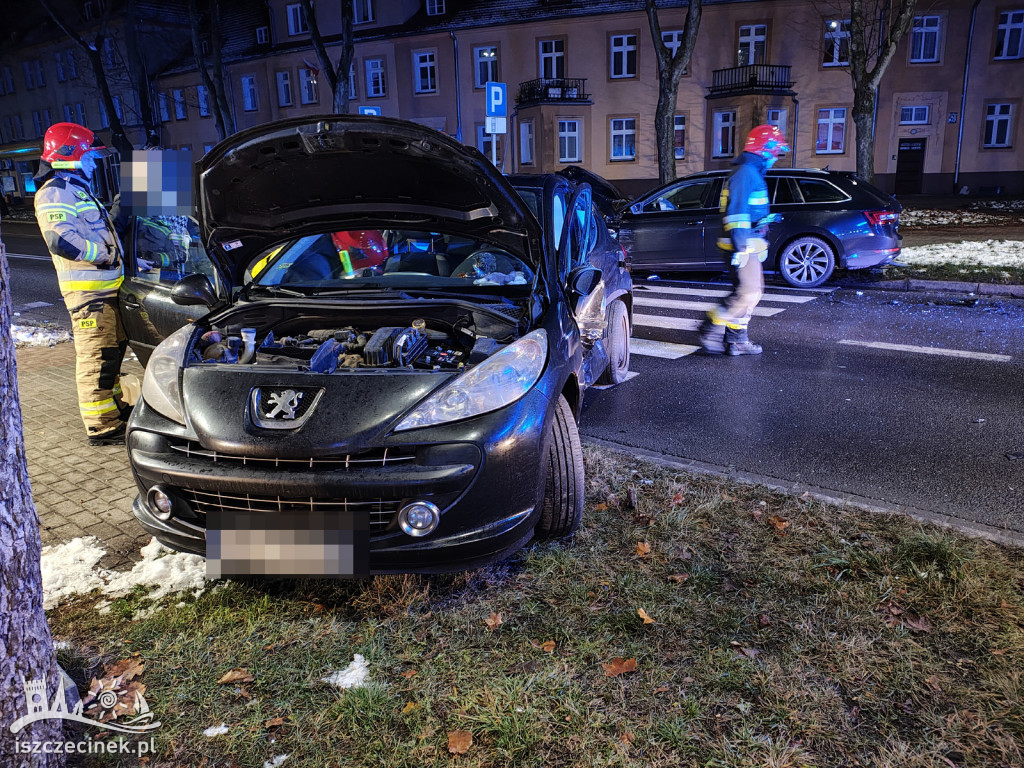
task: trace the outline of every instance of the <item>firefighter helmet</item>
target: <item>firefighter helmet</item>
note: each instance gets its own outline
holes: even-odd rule
[[[770,157],[776,160],[780,154],[790,151],[790,147],[786,141],[783,132],[775,125],[759,125],[751,130],[746,139],[744,150],[762,157]]]
[[[54,168],[59,169],[81,169],[81,159],[87,152],[106,148],[96,138],[95,134],[86,127],[70,122],[55,123],[47,129],[44,138],[44,148],[40,158]]]

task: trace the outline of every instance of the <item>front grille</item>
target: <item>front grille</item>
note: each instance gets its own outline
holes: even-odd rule
[[[357,454],[300,458],[254,457],[226,454],[203,448],[197,441],[178,440],[170,442],[170,449],[191,458],[200,458],[216,463],[235,463],[243,466],[250,465],[264,468],[271,467],[289,470],[317,469],[344,470],[357,470],[405,464],[416,461],[415,451],[404,448],[387,448],[368,451]]]
[[[247,494],[232,494],[215,491],[205,491],[193,489],[181,489],[193,510],[204,517],[213,512],[249,512],[271,515],[277,513],[330,513],[347,512],[368,515],[370,533],[382,532],[390,526],[401,504],[400,500],[374,500],[322,499],[310,497],[299,497],[263,496]]]

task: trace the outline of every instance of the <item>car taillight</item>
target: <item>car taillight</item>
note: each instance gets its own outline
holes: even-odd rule
[[[629,253],[624,246],[620,243],[619,245],[621,254],[621,258],[619,264],[619,266],[625,267],[627,270],[631,270],[631,258]]]
[[[899,214],[896,212],[885,210],[879,210],[877,211],[865,211],[864,214],[870,225],[874,227],[887,223],[898,226]]]

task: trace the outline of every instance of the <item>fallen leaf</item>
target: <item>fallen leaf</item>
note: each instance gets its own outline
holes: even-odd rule
[[[461,730],[456,730],[448,732],[448,751],[453,754],[463,754],[467,753],[473,742],[472,732]]]
[[[245,683],[254,681],[254,677],[249,672],[247,668],[232,668],[217,681],[217,684]]]
[[[657,623],[653,618],[649,616],[643,608],[639,608],[637,611],[638,615],[642,618],[644,625]]]
[[[620,657],[614,657],[610,662],[601,664],[605,671],[605,675],[609,677],[616,677],[623,674],[636,671],[637,667],[637,663],[635,658],[625,659],[625,660]]]
[[[420,708],[419,704],[410,701],[406,703],[401,712],[402,715],[406,715]]]
[[[770,617],[766,614],[761,613],[758,617],[758,623],[760,627],[766,627],[770,625],[771,621]]]
[[[921,616],[917,616],[913,614],[907,614],[903,620],[904,625],[913,631],[917,632],[926,633],[931,631],[932,627],[927,617]]]
[[[626,731],[619,736],[620,743],[628,745],[633,743],[635,736],[632,732]]]
[[[644,541],[642,542],[638,542],[636,546],[636,556],[642,558],[646,558],[650,556],[651,550],[651,546],[648,542]]]
[[[679,584],[683,584],[690,578],[690,574],[684,572],[682,573],[674,574],[669,576],[668,579],[671,582]]]
[[[634,487],[630,487],[628,490],[628,500],[630,508],[636,509],[637,504],[637,498],[636,491]]]
[[[267,729],[269,729],[281,726],[285,723],[285,718],[281,717],[276,717],[266,720],[263,726]]]
[[[812,497],[809,491],[805,491],[799,498],[802,500],[808,500]]]
[[[604,511],[608,509],[608,505],[606,503],[602,502],[595,505],[594,508],[595,511]]]
[[[121,677],[124,681],[128,681],[141,674],[144,669],[144,662],[137,656],[119,661],[105,670],[105,677],[112,678],[117,677]]]
[[[411,669],[401,673],[401,676],[407,679],[411,679],[413,677],[418,674],[418,671],[414,669]]]
[[[694,678],[688,676],[683,679],[684,684],[685,683],[691,683],[695,681]]]
[[[1010,649],[1005,647],[1004,649],[994,649],[990,652],[992,655],[1001,656],[1006,654]]]
[[[760,651],[755,648],[746,647],[735,641],[732,641],[731,644],[736,652],[750,659],[754,659],[759,655]]]
[[[639,525],[646,526],[650,526],[654,524],[654,519],[651,515],[645,514],[637,514],[635,517],[635,522]]]
[[[690,560],[692,557],[692,553],[689,548],[684,546],[678,555],[681,559],[686,560]]]
[[[493,631],[503,623],[502,613],[491,612],[487,619],[485,619],[485,623],[490,631]]]
[[[556,645],[554,641],[548,640],[541,644],[540,648],[546,653],[552,653],[555,649]]]
[[[683,497],[682,493],[676,493],[673,497],[671,504],[674,505],[680,505],[683,501]]]
[[[670,690],[668,686],[659,686],[652,691],[653,694],[658,694],[667,692]]]
[[[763,516],[763,511],[756,510],[751,513],[751,514],[754,520],[756,521],[760,521],[760,520]]]
[[[783,531],[790,526],[790,522],[777,515],[773,515],[766,520],[770,525],[778,531]]]

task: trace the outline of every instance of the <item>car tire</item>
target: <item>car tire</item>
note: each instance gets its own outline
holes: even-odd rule
[[[784,281],[794,288],[812,288],[820,286],[831,277],[835,268],[835,256],[832,246],[820,238],[811,236],[804,236],[796,239],[786,244],[780,252],[778,260],[778,269]]]
[[[628,312],[624,303],[616,298],[612,303],[608,311],[606,349],[609,359],[608,365],[597,381],[597,385],[616,385],[625,381],[629,371],[630,357],[630,343],[631,331]]]
[[[545,483],[541,517],[535,528],[535,538],[541,540],[565,538],[574,534],[581,522],[584,497],[584,472],[582,450],[578,428],[572,411],[564,396],[560,396],[556,404],[548,452]]]

